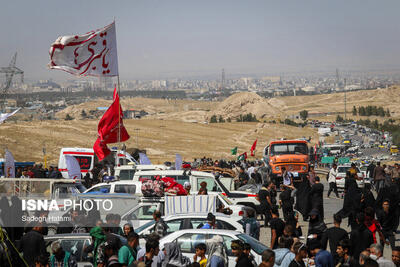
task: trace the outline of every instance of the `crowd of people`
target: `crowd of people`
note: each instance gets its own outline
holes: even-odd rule
[[[268,167],[262,162],[212,160],[203,158],[191,162],[191,168],[199,168],[203,166],[212,166],[224,169],[231,169],[235,174],[234,180],[236,189],[249,184],[260,187],[257,196],[260,203],[256,210],[247,212],[247,217],[243,219],[243,232],[259,240],[262,227],[270,228],[270,238],[266,245],[271,248],[263,252],[261,267],[283,266],[298,267],[305,266],[330,267],[337,266],[400,267],[400,247],[396,245],[395,235],[399,225],[400,207],[400,192],[399,165],[381,167],[379,163],[370,165],[367,171],[373,182],[359,189],[357,169],[354,163],[347,172],[342,206],[333,214],[333,226],[329,227],[325,222],[327,218],[324,207],[324,195],[329,198],[333,192],[337,198],[341,198],[336,185],[337,165],[333,164],[325,178],[330,187],[326,192],[323,183],[312,166],[307,176],[295,176],[282,167],[282,180],[270,179]],[[216,235],[204,243],[196,244],[194,257],[190,259],[183,255],[177,243],[165,243],[161,252],[159,248],[159,239],[166,235],[168,227],[162,218],[160,210],[153,213],[154,225],[153,233],[147,237],[145,247],[139,248],[139,237],[129,224],[119,227],[121,217],[117,214],[108,214],[105,222],[101,221],[99,214],[80,214],[76,211],[65,216],[71,216],[70,224],[58,228],[57,233],[89,233],[92,239],[92,244],[84,249],[90,255],[94,266],[181,266],[222,267],[228,265],[228,252],[236,256],[236,266],[257,266],[251,254],[251,245],[239,240],[233,240],[228,248],[221,236]],[[71,253],[63,250],[60,242],[53,242],[51,246],[51,257],[46,251],[43,235],[48,231],[45,223],[33,223],[20,236],[12,235],[11,241],[15,241],[16,249],[23,253],[23,260],[30,266],[77,266],[77,261]],[[209,214],[202,229],[213,229],[218,228],[213,214]],[[92,227],[81,226],[82,217],[90,218]],[[385,259],[382,252],[387,249],[392,250],[392,259]],[[32,167],[33,176],[44,169],[39,165]],[[107,168],[99,169],[96,178],[107,174]],[[122,245],[117,235],[124,236],[127,240],[127,245]],[[342,225],[343,219],[347,219],[349,232]],[[207,187],[203,185],[201,194],[207,194]],[[304,232],[304,222],[308,222],[308,230]],[[264,221],[261,225],[258,219]]]

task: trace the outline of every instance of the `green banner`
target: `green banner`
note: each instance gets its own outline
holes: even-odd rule
[[[330,164],[334,163],[335,157],[322,157],[321,159],[321,163]]]

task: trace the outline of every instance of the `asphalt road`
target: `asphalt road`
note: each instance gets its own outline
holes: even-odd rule
[[[333,226],[333,215],[342,208],[343,204],[343,199],[338,199],[334,197],[334,193],[331,193],[330,198],[327,198],[327,191],[329,187],[325,179],[325,176],[321,175],[320,177],[324,177],[321,179],[324,186],[324,202],[325,222],[328,228]],[[260,241],[265,244],[269,247],[271,239],[271,233],[270,228],[261,227],[260,236]],[[308,231],[308,222],[304,222],[300,216],[300,223],[302,228],[303,236],[307,237],[306,236]],[[391,259],[391,249],[389,245],[385,245],[384,252],[384,257],[387,259]],[[351,228],[347,226],[349,220],[344,219],[341,226],[343,228],[350,233]],[[400,231],[397,231],[396,238],[396,245],[399,246],[400,244]],[[280,217],[283,218],[282,214],[282,210],[280,210]],[[262,226],[264,222],[262,220],[261,224]],[[279,200],[279,194],[277,198]],[[329,245],[328,248],[329,251]]]

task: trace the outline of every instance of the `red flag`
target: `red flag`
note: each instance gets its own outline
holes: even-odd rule
[[[104,114],[99,122],[98,127],[98,138],[95,143],[93,148],[100,161],[104,159],[111,152],[106,145],[110,143],[122,142],[126,141],[130,137],[123,124],[123,114],[122,109],[119,102],[119,96],[115,87],[114,94],[114,101],[108,109]]]
[[[258,139],[256,139],[253,144],[251,148],[251,156],[255,156],[254,152],[256,148],[257,140]]]

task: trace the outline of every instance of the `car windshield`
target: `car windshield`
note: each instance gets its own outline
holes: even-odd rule
[[[241,234],[237,235],[237,237],[246,243],[250,244],[251,248],[258,254],[260,255],[269,247],[267,247],[263,244],[257,240],[250,236],[245,234]]]
[[[308,152],[308,148],[306,144],[304,143],[285,143],[281,144],[275,144],[271,145],[271,155],[291,154],[307,154]]]
[[[150,221],[139,227],[134,229],[134,231],[138,234],[142,232],[144,230],[150,226],[154,225],[155,221]]]

